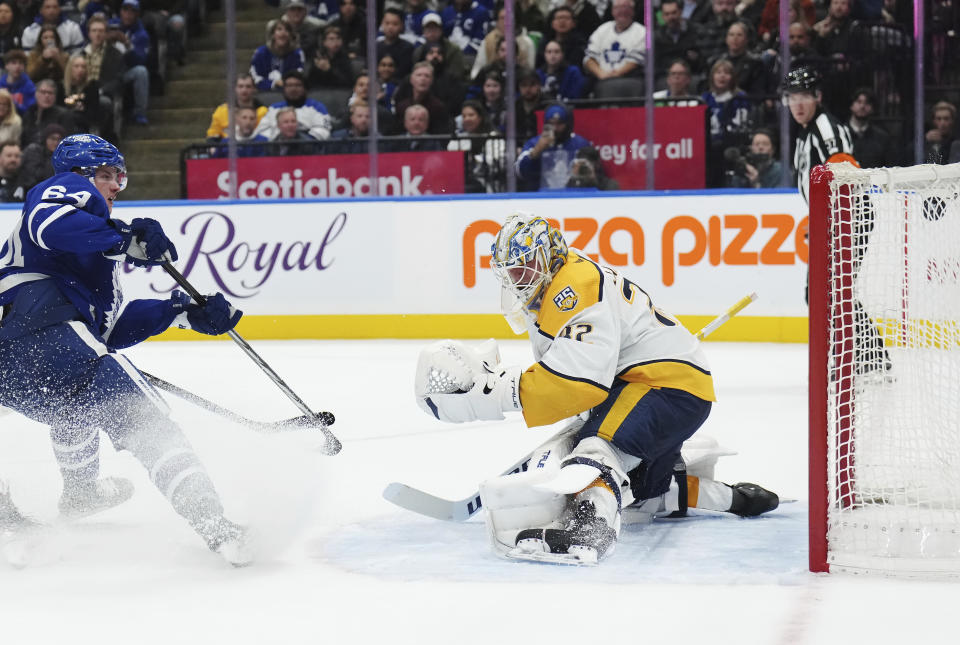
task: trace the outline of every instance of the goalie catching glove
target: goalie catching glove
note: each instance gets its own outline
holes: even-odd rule
[[[519,386],[523,369],[517,366],[505,367],[499,366],[499,354],[496,341],[490,339],[476,348],[472,348],[460,342],[449,340],[440,341],[423,349],[419,356],[415,380],[415,393],[418,405],[427,413],[442,421],[456,423],[480,420],[503,420],[505,412],[521,409]]]

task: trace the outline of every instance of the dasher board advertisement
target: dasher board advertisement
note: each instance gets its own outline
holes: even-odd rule
[[[253,338],[512,337],[499,311],[499,287],[489,267],[490,247],[501,222],[518,209],[541,214],[561,229],[569,245],[595,260],[618,270],[649,294],[655,305],[697,328],[751,291],[759,292],[760,300],[717,333],[717,340],[806,340],[806,306],[803,299],[807,257],[805,204],[794,192],[745,192],[726,193],[529,198],[518,194],[501,199],[452,199],[162,203],[118,204],[113,216],[128,221],[136,216],[159,219],[179,250],[178,268],[203,293],[221,291],[246,314],[240,328]],[[158,268],[143,269],[123,264],[122,279],[126,298],[168,297],[175,283]],[[18,212],[3,209],[0,221],[11,231]]]

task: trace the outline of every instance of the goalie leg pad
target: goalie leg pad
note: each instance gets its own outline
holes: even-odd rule
[[[613,446],[599,437],[589,437],[579,442],[554,476],[534,482],[535,488],[544,495],[556,495],[563,502],[564,514],[547,524],[527,524],[527,528],[515,532],[515,548],[505,554],[508,558],[566,564],[580,564],[593,565],[606,556],[612,554],[621,526],[620,512],[623,492],[629,491],[623,465],[623,455]],[[507,541],[509,534],[500,535],[501,543]]]
[[[553,477],[560,465],[556,464],[548,469],[536,470],[490,479],[480,484],[480,493],[483,504],[488,535],[494,552],[505,557],[515,546],[518,535],[531,527],[545,527],[558,528],[558,521],[567,506],[567,496],[547,490],[538,489],[534,484]]]
[[[519,531],[535,527],[559,528],[562,514],[566,508],[568,496],[539,485],[557,477],[562,461],[570,452],[582,422],[578,420],[536,449],[531,458],[531,469],[526,472],[492,478],[480,484],[480,491],[488,534],[494,552],[505,557],[514,548]]]
[[[715,467],[720,457],[734,455],[738,453],[719,444],[715,438],[709,435],[698,433],[684,442],[681,449],[681,455],[686,467],[687,474],[693,476],[709,479],[715,479]]]

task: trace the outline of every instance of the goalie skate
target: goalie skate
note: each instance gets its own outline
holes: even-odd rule
[[[733,493],[733,500],[729,512],[742,517],[754,517],[776,509],[780,503],[779,497],[774,493],[755,484],[744,482],[732,485]]]
[[[565,552],[555,552],[551,550],[550,542],[554,542],[554,549],[564,539],[552,534],[566,532],[559,529],[531,529],[523,532],[518,536],[516,547],[505,554],[508,559],[569,566],[595,566],[600,562],[596,548],[580,545],[565,545]]]
[[[564,529],[526,529],[517,534],[516,547],[507,553],[508,558],[556,564],[587,566],[596,566],[601,558],[612,553],[617,539],[616,531],[602,518],[598,516],[593,502],[588,500],[580,500]]]

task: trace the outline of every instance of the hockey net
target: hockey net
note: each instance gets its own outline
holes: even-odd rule
[[[960,165],[861,170],[846,163],[816,168],[811,179],[810,216],[810,569],[816,571],[841,570],[960,575],[960,194]]]

